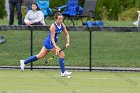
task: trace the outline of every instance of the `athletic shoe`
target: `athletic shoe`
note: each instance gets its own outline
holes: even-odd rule
[[[61,75],[62,77],[66,76],[69,76],[73,73],[71,72],[65,71],[63,74],[61,71]]]
[[[23,73],[25,65],[24,62],[25,60],[20,60],[20,68]]]

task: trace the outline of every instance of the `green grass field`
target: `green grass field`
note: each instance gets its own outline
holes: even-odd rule
[[[37,70],[29,71],[31,70],[26,70],[23,72],[22,72],[18,70],[0,70],[0,93],[140,93],[140,88],[139,90],[140,84],[140,73],[132,72],[91,72],[73,71],[73,72],[70,79],[69,79],[65,77],[60,77],[60,72],[56,70]]]

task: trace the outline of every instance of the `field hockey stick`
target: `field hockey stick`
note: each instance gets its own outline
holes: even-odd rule
[[[45,60],[46,65],[48,63],[55,58],[55,55],[53,55],[53,56]],[[63,50],[67,47],[65,47],[63,48],[58,52],[64,51]]]

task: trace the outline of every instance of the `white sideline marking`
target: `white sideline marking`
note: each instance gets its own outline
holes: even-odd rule
[[[80,78],[78,79],[87,80],[87,79],[92,80],[92,79],[95,80],[93,79],[98,80],[106,80],[110,78]]]

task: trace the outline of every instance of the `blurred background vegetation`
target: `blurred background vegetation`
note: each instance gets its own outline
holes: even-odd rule
[[[7,14],[6,13],[5,4],[5,0],[0,0],[0,12],[1,10],[0,15],[0,19],[3,19]]]
[[[140,0],[98,0],[97,2],[96,11],[96,15],[95,15],[97,20],[108,20],[123,21],[131,21],[137,19],[137,12],[135,11],[140,10]],[[52,8],[63,5],[67,3],[67,0],[50,0],[50,7]],[[0,14],[0,18],[4,18],[6,16],[5,5],[4,7],[5,0],[0,0],[0,9],[1,13]],[[79,5],[83,7],[85,0],[79,0]],[[22,10],[23,11],[25,11],[23,7]],[[26,12],[23,12],[23,15],[25,15],[24,13]]]

